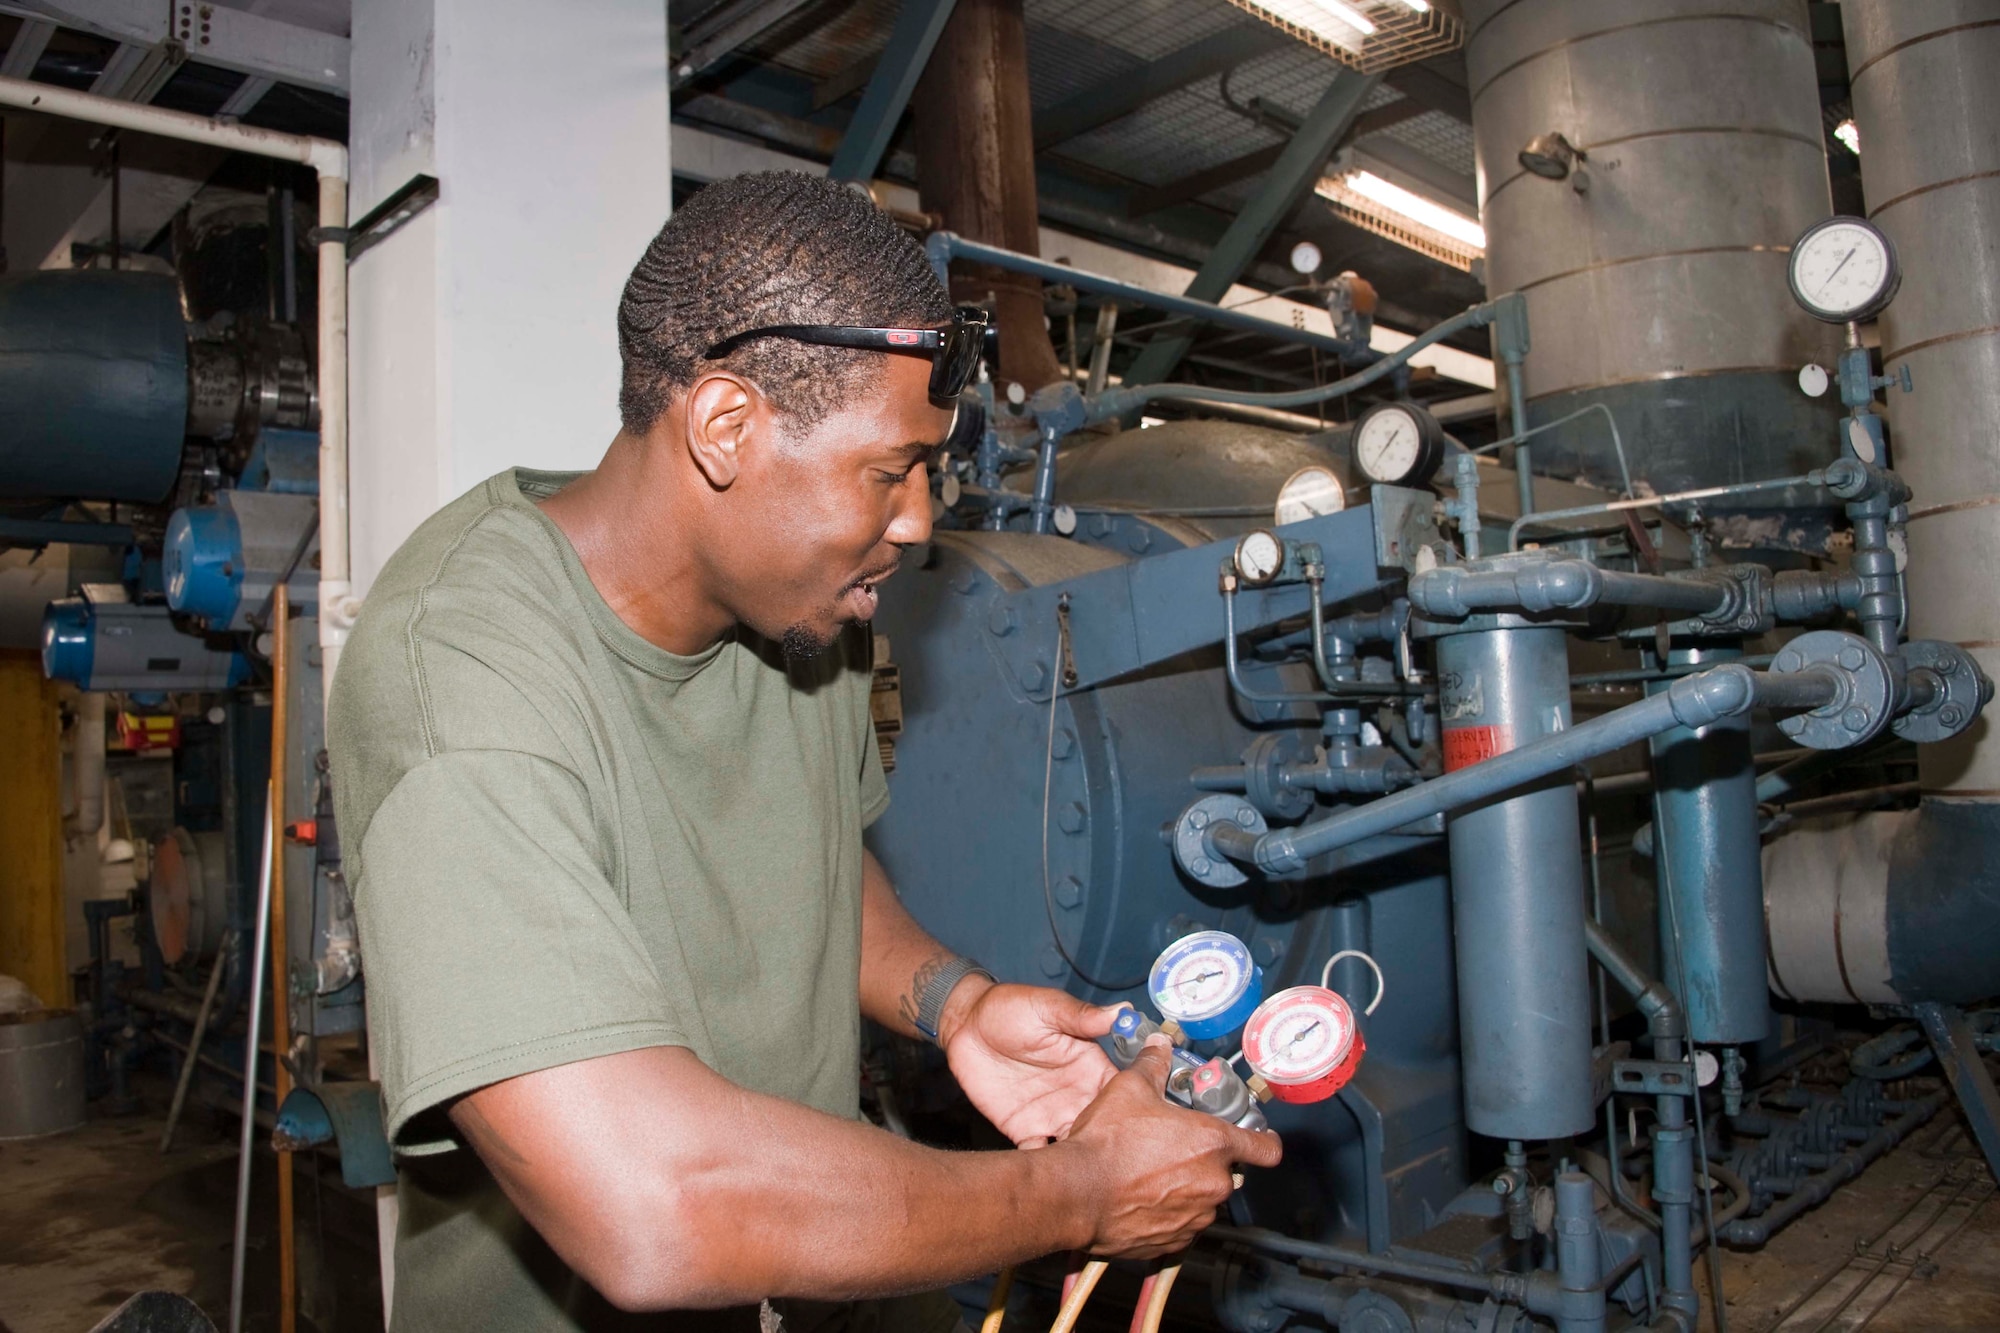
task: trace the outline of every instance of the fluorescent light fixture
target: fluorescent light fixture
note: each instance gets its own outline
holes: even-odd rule
[[[1288,23],[1347,49],[1359,50],[1358,39],[1375,34],[1377,26],[1357,9],[1341,0],[1254,0],[1255,6]]]
[[[1853,118],[1842,120],[1833,132],[1834,137],[1858,157],[1859,153],[1859,138],[1858,127]]]
[[[1348,175],[1343,183],[1357,194],[1436,231],[1483,250],[1486,244],[1486,236],[1482,226],[1474,220],[1363,170],[1358,170]]]
[[[1432,7],[1428,0],[1400,0],[1400,3],[1413,12],[1421,14],[1430,12]]]

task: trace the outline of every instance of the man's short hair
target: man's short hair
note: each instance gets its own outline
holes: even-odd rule
[[[728,336],[759,326],[788,323],[935,327],[951,319],[951,302],[919,245],[853,187],[795,172],[762,172],[717,181],[689,198],[658,233],[626,282],[617,315],[623,370],[619,407],[624,428],[638,435],[650,429],[675,395],[691,387],[704,365],[724,365],[752,380],[780,410],[809,427],[879,371],[882,353],[812,346],[778,337],[751,340],[717,362],[703,363],[702,352]]]

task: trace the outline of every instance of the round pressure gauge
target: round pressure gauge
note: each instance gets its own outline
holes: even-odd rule
[[[1412,403],[1383,403],[1369,409],[1357,421],[1352,436],[1354,458],[1362,473],[1374,484],[1408,485],[1425,483],[1438,468],[1443,456],[1443,430],[1428,412]]]
[[[1881,311],[1893,298],[1900,284],[1900,268],[1892,242],[1878,228],[1859,218],[1839,216],[1818,223],[1802,234],[1792,247],[1788,278],[1793,296],[1808,313],[1825,322],[1838,323],[1868,319]]]
[[[1342,511],[1346,502],[1344,488],[1331,469],[1319,465],[1310,465],[1295,472],[1279,489],[1275,510],[1275,522],[1280,526]]]
[[[1243,942],[1226,932],[1210,930],[1193,933],[1175,942],[1156,959],[1147,984],[1155,1006],[1163,1018],[1174,1020],[1191,1041],[1223,1036],[1241,1026],[1261,999],[1262,975]]]
[[[1313,1103],[1333,1096],[1352,1078],[1366,1047],[1348,1002],[1339,994],[1320,986],[1304,985],[1277,992],[1256,1009],[1243,1031],[1243,1053],[1252,1070],[1264,1079],[1276,1100],[1293,1103]]]
[[[1282,544],[1277,537],[1268,531],[1260,529],[1247,534],[1239,540],[1233,559],[1237,573],[1246,584],[1261,586],[1275,579],[1284,566],[1284,552]]]

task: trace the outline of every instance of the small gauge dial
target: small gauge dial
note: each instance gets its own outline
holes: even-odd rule
[[[1268,583],[1277,577],[1284,565],[1284,548],[1278,538],[1270,532],[1260,529],[1247,534],[1239,541],[1234,554],[1234,565],[1239,576],[1248,584],[1258,586]]]
[[[1866,221],[1851,217],[1834,217],[1809,228],[1792,247],[1788,277],[1794,297],[1807,312],[1824,321],[1836,323],[1868,319],[1881,311],[1892,299],[1900,283],[1900,270],[1894,247],[1885,234]]]
[[[1299,470],[1286,480],[1278,494],[1275,510],[1275,521],[1279,526],[1340,512],[1345,508],[1346,499],[1344,489],[1331,469],[1317,465],[1310,465]]]
[[[1268,1083],[1276,1100],[1298,1103],[1316,1102],[1332,1096],[1350,1079],[1366,1047],[1346,999],[1326,988],[1309,985],[1282,990],[1259,1006],[1243,1030],[1243,1053],[1250,1067]]]
[[[1421,408],[1409,403],[1384,403],[1370,409],[1356,422],[1352,438],[1355,462],[1369,482],[1392,485],[1411,485],[1425,483],[1436,470],[1443,456],[1443,431],[1434,418]]]
[[[1210,930],[1193,933],[1175,942],[1157,958],[1149,978],[1149,992],[1161,1017],[1174,1020],[1191,1040],[1202,1040],[1222,1036],[1241,1026],[1261,997],[1262,975],[1243,942],[1226,932]]]

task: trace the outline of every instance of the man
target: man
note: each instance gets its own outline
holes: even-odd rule
[[[923,1291],[1053,1250],[1148,1256],[1183,1248],[1228,1195],[1233,1164],[1275,1165],[1279,1144],[1164,1102],[1164,1049],[1116,1077],[1097,1044],[1113,1013],[1051,990],[998,984],[939,946],[908,916],[861,837],[889,799],[869,721],[867,631],[880,583],[931,529],[927,470],[976,355],[980,320],[955,316],[920,249],[854,191],[801,175],[764,173],[710,186],[677,212],[637,265],[619,307],[623,427],[592,474],[501,473],[428,520],[383,569],[345,652],[334,695],[330,739],[392,1141],[403,1156],[393,1325],[398,1330],[757,1326],[759,1301],[797,1327],[948,1330],[957,1314],[941,1297],[826,1307]],[[861,1017],[938,1042],[973,1105],[1027,1152],[944,1153],[875,1130],[857,1115]]]

